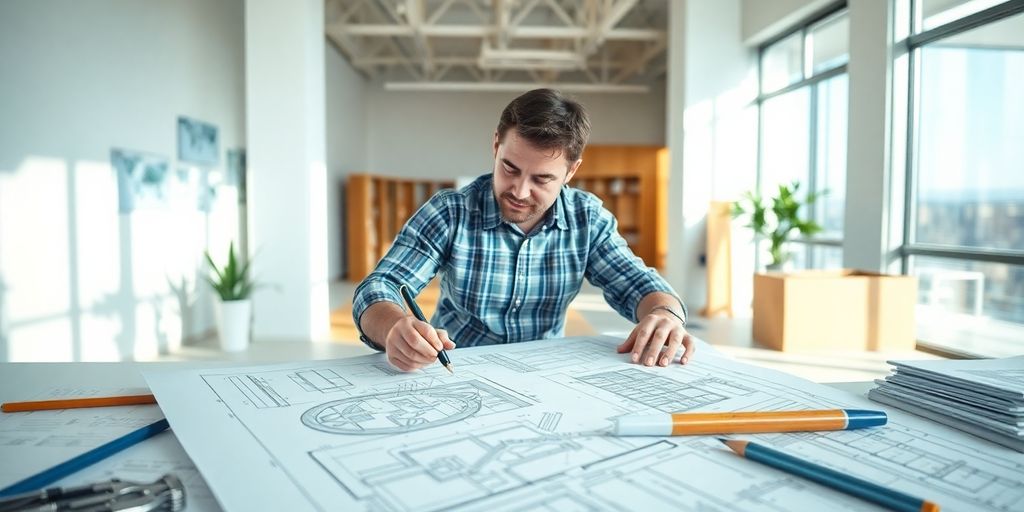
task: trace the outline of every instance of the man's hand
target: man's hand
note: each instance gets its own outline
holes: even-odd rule
[[[443,349],[449,350],[455,348],[455,344],[449,339],[446,331],[442,329],[435,329],[429,323],[421,321],[410,315],[402,317],[389,330],[385,340],[385,349],[389,363],[403,371],[412,371],[434,363],[437,359],[438,353]]]
[[[666,366],[673,360],[679,348],[683,346],[685,350],[679,360],[680,364],[686,364],[692,356],[695,348],[692,338],[687,332],[682,322],[670,313],[661,309],[656,309],[643,317],[634,328],[624,343],[617,347],[618,353],[631,352],[631,362],[651,366],[655,365]]]

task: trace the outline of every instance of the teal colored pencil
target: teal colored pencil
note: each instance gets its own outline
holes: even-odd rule
[[[0,497],[16,495],[41,489],[47,485],[108,457],[126,448],[151,437],[167,429],[169,425],[166,419],[162,419],[91,450],[20,481],[0,490]]]
[[[900,512],[937,512],[941,509],[937,504],[917,498],[825,467],[784,453],[760,444],[746,441],[717,438],[739,455],[795,475],[800,476],[837,490]]]

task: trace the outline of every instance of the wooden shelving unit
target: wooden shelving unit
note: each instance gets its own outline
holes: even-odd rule
[[[634,252],[649,266],[664,270],[667,251],[667,206],[668,152],[666,148],[655,146],[589,146],[584,153],[582,166],[569,184],[593,193],[602,199],[605,205],[618,219],[620,232]],[[348,280],[358,281],[367,276],[387,251],[398,232],[412,214],[438,190],[454,187],[454,181],[401,178],[367,174],[349,175],[346,189]]]
[[[348,277],[349,281],[359,281],[369,274],[390,247],[397,234],[412,214],[433,195],[441,189],[454,187],[454,181],[444,181],[387,177],[367,174],[349,175],[346,190]]]
[[[620,233],[632,249],[647,265],[660,269],[665,269],[667,250],[667,234],[668,152],[667,148],[656,146],[609,146],[593,145],[587,147],[583,155],[583,164],[569,184],[592,193],[602,199],[606,208],[618,218]]]

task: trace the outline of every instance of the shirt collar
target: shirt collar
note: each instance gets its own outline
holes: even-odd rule
[[[480,189],[477,191],[481,194],[482,210],[482,227],[486,230],[490,230],[495,228],[501,224],[500,210],[495,198],[493,188],[493,179],[482,180]]]
[[[492,180],[489,176],[487,180],[481,180],[481,188],[477,191],[481,194],[482,210],[482,228],[488,231],[497,227],[502,223],[499,206],[494,195]],[[568,186],[564,185],[552,206],[545,214],[543,224],[549,228],[555,226],[563,231],[568,229],[566,209],[565,205]]]

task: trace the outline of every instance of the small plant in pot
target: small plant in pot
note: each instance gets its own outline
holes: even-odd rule
[[[769,251],[771,261],[767,266],[767,271],[781,271],[790,255],[785,246],[795,231],[806,238],[822,231],[822,227],[811,219],[801,215],[801,208],[805,206],[810,207],[821,196],[827,194],[827,190],[818,194],[811,192],[802,201],[798,195],[800,184],[797,180],[789,184],[781,184],[778,188],[778,193],[767,202],[756,192],[746,192],[741,200],[733,202],[732,218],[747,216],[749,220],[746,226],[754,230],[755,236],[766,239],[770,242]]]
[[[220,297],[215,311],[216,321],[222,350],[232,352],[244,350],[248,345],[250,334],[250,320],[252,308],[250,296],[254,286],[249,274],[249,262],[241,263],[236,256],[232,242],[229,246],[227,262],[221,267],[215,263],[209,252],[205,252],[205,257],[212,271],[207,280]]]

